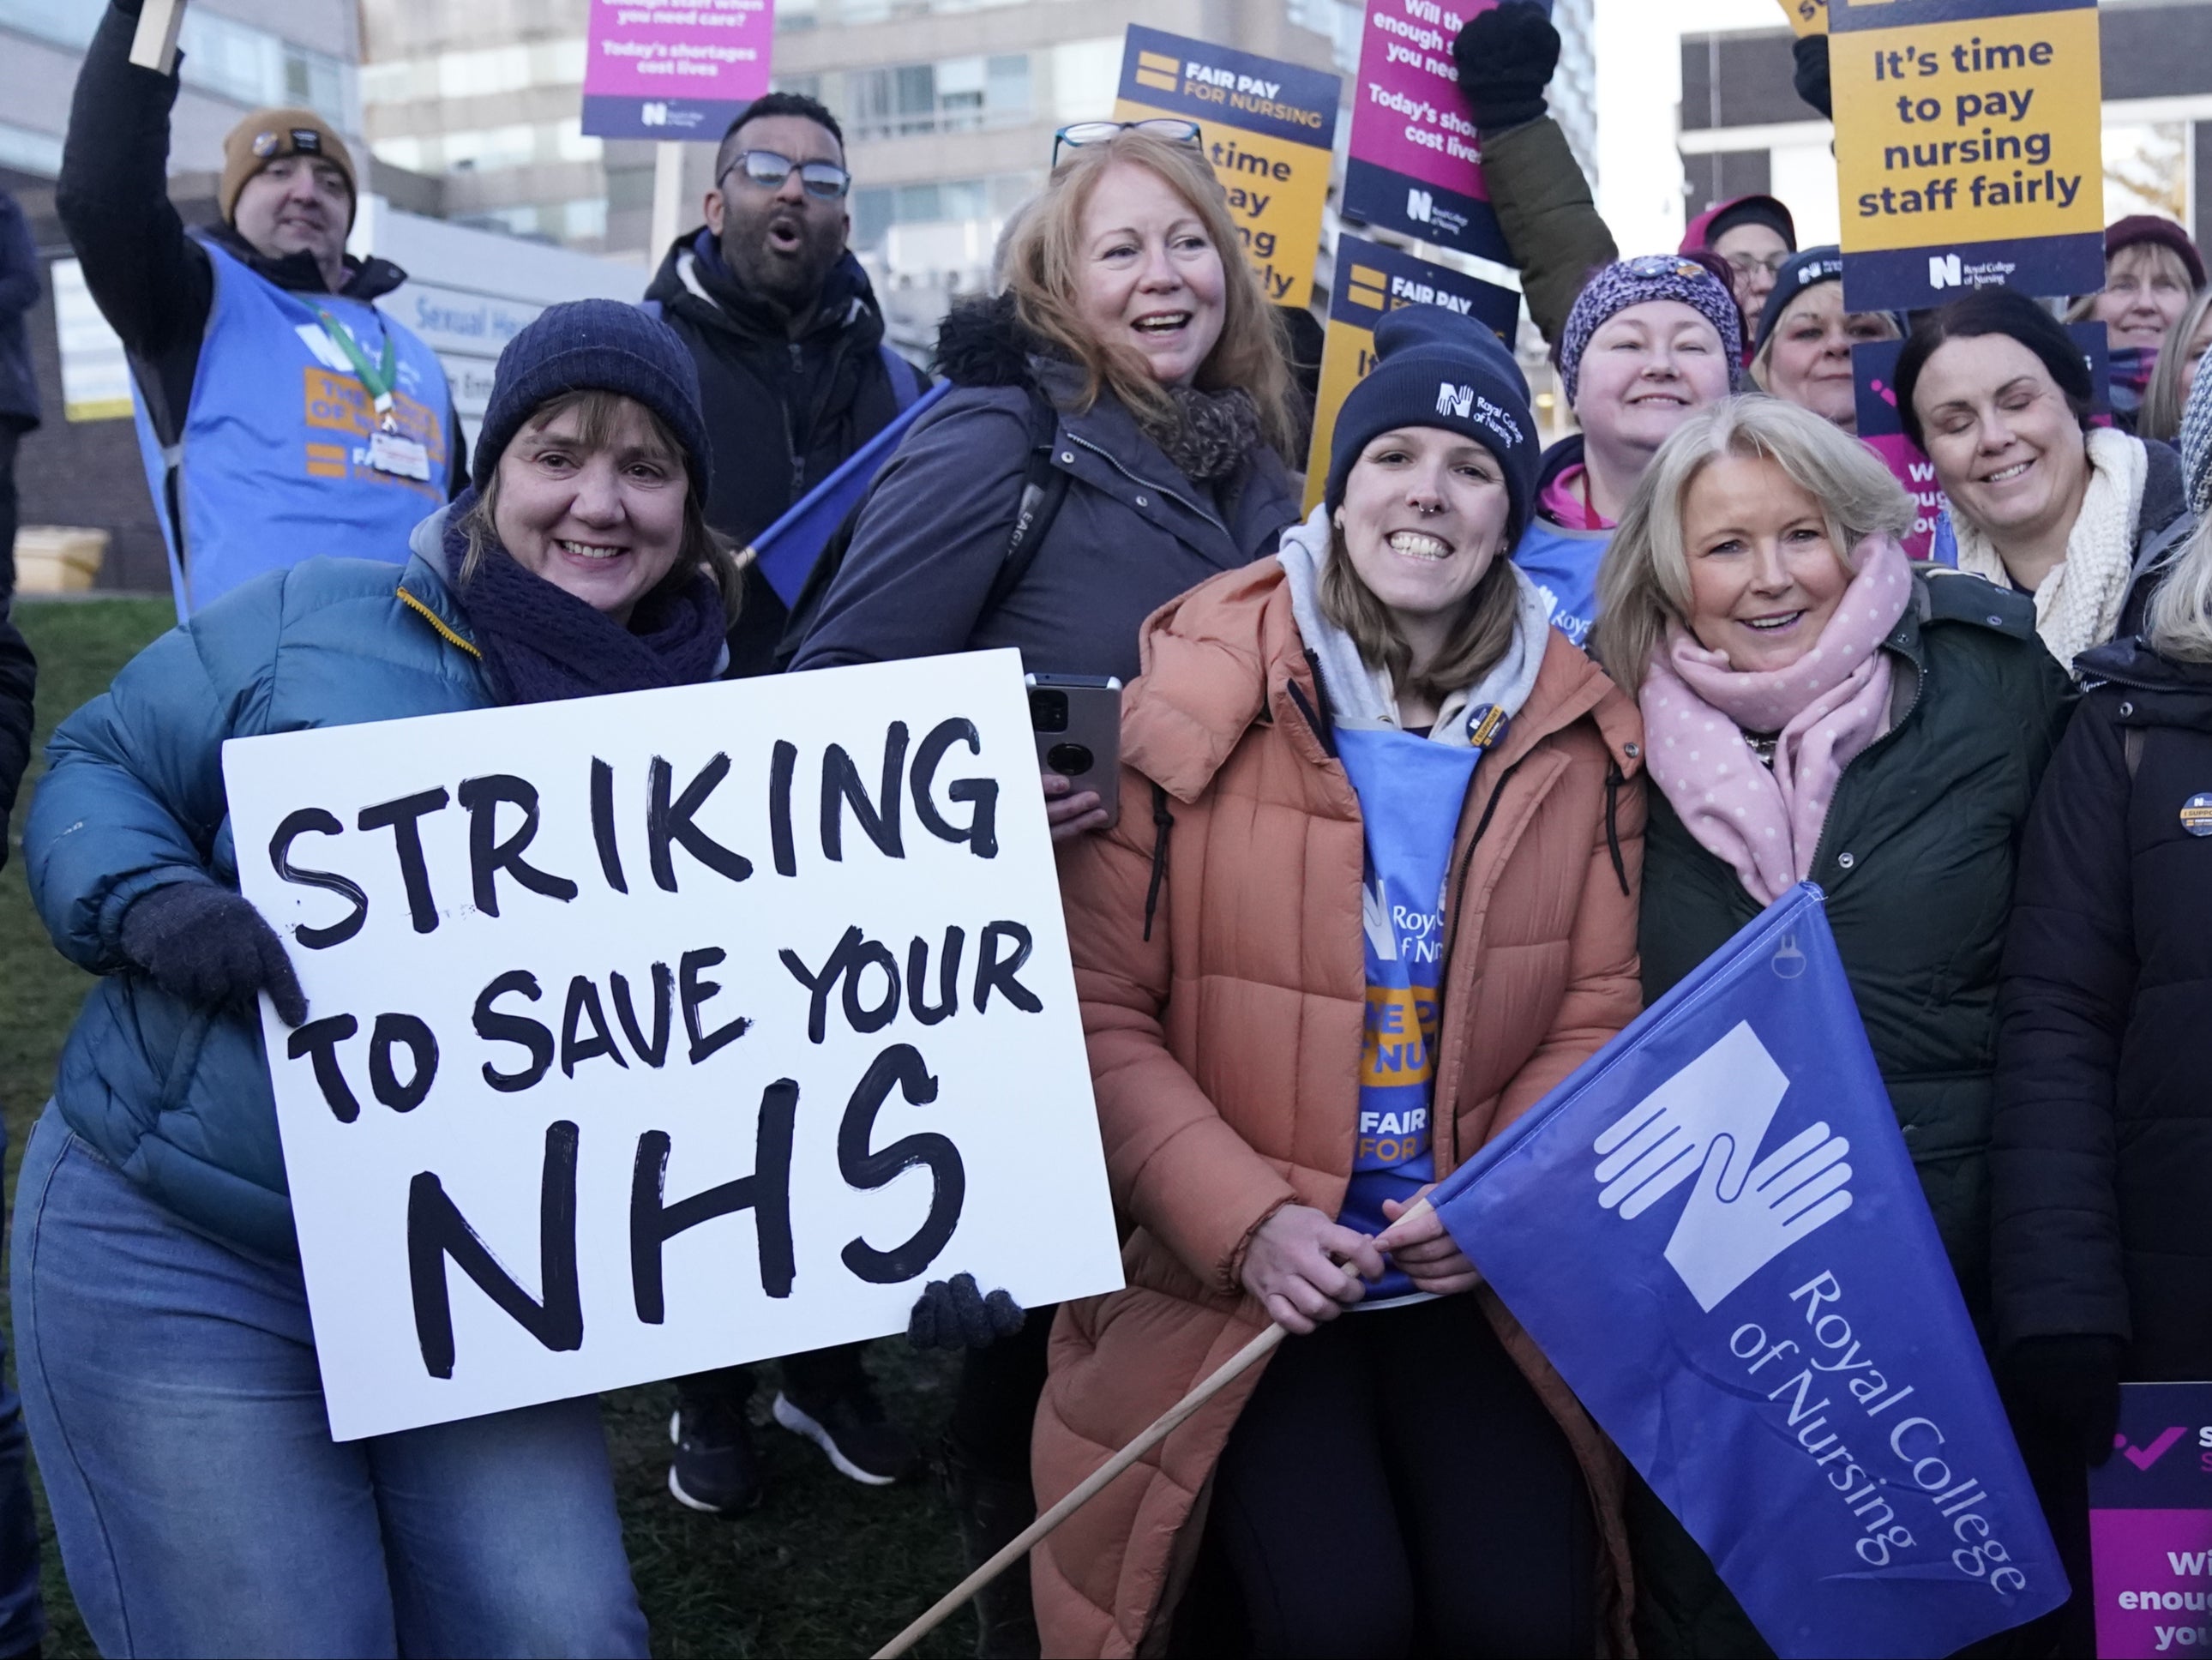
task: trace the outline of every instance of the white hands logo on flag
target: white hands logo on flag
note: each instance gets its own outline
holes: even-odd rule
[[[1820,1122],[1753,1164],[1790,1082],[1747,1022],[1741,1023],[1602,1132],[1595,1142],[1601,1205],[1631,1220],[1695,1177],[1692,1195],[1665,1250],[1666,1259],[1708,1312],[1776,1256],[1850,1208],[1848,1142]]]

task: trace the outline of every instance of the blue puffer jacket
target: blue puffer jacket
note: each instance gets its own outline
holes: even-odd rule
[[[490,707],[468,624],[436,558],[442,513],[416,530],[414,558],[397,576],[390,562],[318,558],[252,580],[153,644],[56,732],[23,837],[30,890],[58,948],[102,979],[78,1018],[60,1060],[55,1097],[64,1119],[82,1137],[185,1221],[266,1255],[290,1259],[297,1251],[258,1017],[196,1008],[158,988],[126,964],[118,938],[125,909],[148,891],[179,880],[238,885],[221,763],[227,739]]]

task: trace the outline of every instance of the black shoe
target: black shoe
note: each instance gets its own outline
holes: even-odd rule
[[[764,1492],[762,1472],[743,1407],[707,1406],[681,1401],[671,1420],[671,1438],[676,1447],[668,1477],[669,1492],[681,1504],[697,1511],[733,1517],[757,1508]]]
[[[905,1433],[887,1420],[872,1389],[863,1383],[860,1387],[817,1399],[786,1389],[778,1392],[772,1410],[778,1425],[818,1444],[840,1474],[871,1487],[889,1485],[915,1475],[921,1462],[918,1449]]]
[[[967,1569],[973,1572],[1007,1545],[1035,1519],[1036,1509],[1030,1481],[984,1475],[966,1462],[948,1442],[944,1450],[946,1493],[954,1509]],[[975,1595],[978,1628],[977,1660],[1037,1660],[1042,1647],[1034,1617],[1028,1561],[1018,1560]]]

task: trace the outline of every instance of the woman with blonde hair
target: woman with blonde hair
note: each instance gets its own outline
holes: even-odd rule
[[[956,388],[917,422],[872,489],[846,558],[794,654],[796,670],[994,648],[1018,648],[1030,672],[1135,679],[1140,626],[1151,612],[1187,589],[1273,552],[1279,532],[1298,520],[1298,502],[1279,453],[1290,442],[1289,376],[1271,313],[1192,122],[1085,123],[1063,131],[1047,190],[1023,209],[1001,253],[1002,294],[955,307],[939,331],[938,369]],[[1030,1520],[1029,1428],[1043,1382],[1051,1310],[1036,1310],[1019,1335],[968,1357],[946,1446],[947,1462],[970,1561],[984,1559]],[[1037,1653],[1024,1575],[1006,1575],[980,1599],[983,1655]],[[1045,776],[1053,834],[1063,841],[1105,827],[1109,818],[1089,781]]]
[[[2201,360],[2212,341],[2212,286],[2199,290],[2166,332],[2146,389],[2136,432],[2141,437],[2172,444],[2179,441],[2184,412],[2190,400]]]
[[[1997,965],[2022,824],[2069,705],[2067,678],[2037,641],[2030,602],[1973,576],[1911,569],[1898,538],[1912,520],[1910,502],[1874,452],[1808,410],[1753,395],[1725,401],[1688,419],[1660,452],[1616,532],[1600,578],[1599,657],[1619,683],[1638,690],[1653,780],[1638,937],[1645,1000],[1656,1000],[1798,881],[1818,882],[1869,1041],[1968,1307],[1984,1318],[1989,1305],[1988,1174]],[[1647,1490],[1631,1489],[1643,1647],[1661,1655],[1764,1653],[1765,1647],[1700,1551]]]

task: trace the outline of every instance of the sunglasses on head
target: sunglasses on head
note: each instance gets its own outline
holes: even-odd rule
[[[1076,123],[1060,129],[1055,134],[1052,164],[1056,167],[1062,149],[1105,143],[1126,130],[1147,133],[1170,142],[1197,146],[1200,143],[1200,126],[1194,121],[1176,118],[1149,118],[1128,122],[1103,120]]]
[[[1671,275],[1686,280],[1704,279],[1717,283],[1718,280],[1712,271],[1705,265],[1680,256],[1654,255],[1638,258],[1626,262],[1626,270],[1631,277],[1638,280],[1650,280]]]
[[[821,160],[796,164],[789,158],[768,150],[747,150],[735,156],[717,181],[718,185],[732,172],[742,170],[748,182],[770,192],[780,189],[795,168],[806,194],[820,200],[836,200],[847,195],[852,177],[842,166]]]

